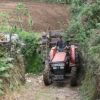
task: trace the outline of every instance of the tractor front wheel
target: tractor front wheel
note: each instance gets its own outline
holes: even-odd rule
[[[76,86],[77,84],[77,67],[72,67],[71,72],[71,78],[70,85],[72,86]]]
[[[47,86],[51,84],[52,83],[51,72],[49,67],[48,66],[46,67],[45,68],[43,75],[43,80],[45,85]]]

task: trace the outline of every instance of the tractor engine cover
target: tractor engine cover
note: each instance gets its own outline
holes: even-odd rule
[[[66,58],[66,53],[64,52],[59,52],[57,53],[56,53],[52,61],[52,63],[59,62],[64,62]]]

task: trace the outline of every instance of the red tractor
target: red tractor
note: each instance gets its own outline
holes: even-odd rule
[[[44,69],[43,77],[44,83],[46,86],[51,84],[51,83],[55,81],[57,82],[65,80],[67,77],[71,77],[70,80],[70,82],[71,86],[75,86],[77,85],[78,71],[80,69],[79,66],[80,68],[79,61],[79,56],[77,52],[77,48],[79,48],[75,45],[71,45],[65,50],[67,51],[59,52],[57,51],[55,47],[51,48],[50,55],[50,60],[46,62],[45,71]]]

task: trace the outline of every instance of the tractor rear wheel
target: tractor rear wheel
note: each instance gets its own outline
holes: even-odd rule
[[[47,86],[51,84],[52,84],[51,72],[49,67],[48,66],[46,67],[45,68],[43,75],[43,80],[45,85]]]
[[[71,72],[71,76],[70,85],[72,86],[76,86],[77,84],[77,67],[72,67]]]

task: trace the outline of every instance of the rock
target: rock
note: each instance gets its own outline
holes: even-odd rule
[[[13,34],[11,37],[11,41],[13,42],[17,42],[19,39],[19,38],[18,34]]]
[[[29,79],[26,80],[27,83],[31,83],[32,81]]]

